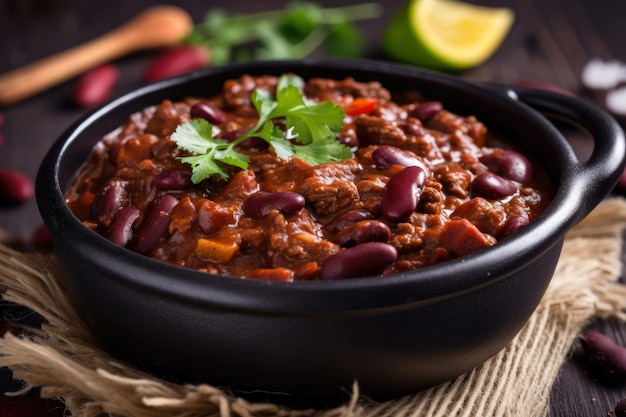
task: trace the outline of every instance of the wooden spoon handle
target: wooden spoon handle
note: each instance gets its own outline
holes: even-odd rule
[[[98,38],[68,50],[32,63],[23,67],[12,70],[0,76],[0,105],[4,106],[12,104],[38,93],[100,64],[112,60],[130,52],[140,49],[171,45],[181,40],[189,31],[193,24],[188,14],[180,9],[173,6],[159,6],[148,9],[126,24]]]

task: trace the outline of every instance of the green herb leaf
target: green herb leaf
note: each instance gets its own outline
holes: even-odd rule
[[[171,136],[179,148],[195,154],[179,158],[181,162],[190,164],[192,168],[192,182],[197,183],[215,174],[228,179],[228,165],[247,170],[249,160],[248,156],[234,150],[238,144],[251,137],[257,137],[267,142],[279,158],[284,159],[298,157],[314,165],[352,158],[351,149],[337,141],[336,136],[342,129],[345,112],[341,107],[331,102],[315,103],[306,99],[300,90],[305,83],[301,78],[293,75],[284,75],[279,78],[275,99],[268,91],[256,89],[251,94],[251,100],[259,114],[259,121],[250,129],[232,142],[212,136],[212,125],[203,119],[194,119],[180,125]]]
[[[214,65],[221,65],[233,60],[268,59],[303,59],[323,45],[323,51],[352,57],[363,52],[362,36],[356,36],[362,32],[352,23],[359,20],[378,18],[382,13],[382,7],[376,3],[366,3],[340,7],[322,7],[313,2],[301,1],[291,1],[285,8],[264,12],[245,14],[234,14],[218,8],[210,10],[203,22],[196,24],[186,39],[186,43],[206,45],[212,52],[212,61]]]

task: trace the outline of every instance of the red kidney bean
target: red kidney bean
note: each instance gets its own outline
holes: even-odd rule
[[[170,170],[159,173],[153,180],[152,184],[158,191],[181,190],[192,188],[193,184],[190,173],[178,170]]]
[[[348,212],[343,215],[338,219],[331,223],[326,226],[326,229],[331,232],[337,232],[357,222],[364,220],[368,220],[372,218],[371,213],[364,211],[353,210]]]
[[[442,103],[438,101],[427,101],[422,103],[416,107],[410,112],[410,116],[414,117],[418,119],[423,122],[427,121],[433,117],[440,111],[443,109]]]
[[[332,240],[336,244],[343,247],[351,247],[368,242],[388,242],[391,237],[391,231],[388,225],[380,221],[374,220],[363,220],[348,226],[335,235]]]
[[[420,198],[422,189],[425,179],[425,174],[422,168],[415,166],[410,166],[403,169],[391,177],[383,190],[380,204],[382,213],[385,218],[391,221],[397,222],[405,219],[415,211]]]
[[[191,107],[190,112],[190,116],[193,118],[201,118],[206,120],[212,124],[220,124],[225,123],[227,119],[225,114],[216,106],[212,103],[206,102],[197,102]]]
[[[14,204],[24,202],[29,199],[34,195],[34,185],[30,178],[20,171],[11,169],[0,169],[0,202],[4,202]]]
[[[319,277],[323,280],[331,280],[379,275],[387,267],[397,260],[397,251],[394,246],[387,243],[379,242],[368,242],[357,246],[345,249],[333,255],[326,260],[322,266]]]
[[[526,185],[533,179],[533,166],[529,159],[516,151],[508,150],[503,151],[484,155],[479,159],[491,171],[503,177],[520,183]]]
[[[32,247],[36,250],[40,252],[48,253],[53,251],[53,240],[49,230],[45,224],[40,224],[34,231],[31,237],[30,242]]]
[[[133,226],[140,217],[141,215],[140,210],[133,206],[126,206],[118,211],[114,217],[108,230],[106,236],[112,242],[123,247],[126,247],[133,237]]]
[[[614,410],[615,416],[616,417],[626,417],[626,398],[624,398],[617,403]]]
[[[512,195],[516,192],[517,188],[513,182],[500,176],[490,172],[485,172],[475,177],[470,186],[470,194],[473,196],[478,196],[493,200],[501,199]]]
[[[151,82],[181,74],[206,67],[209,63],[210,59],[210,54],[207,48],[200,46],[184,46],[171,49],[164,52],[155,58],[148,67],[144,75],[144,81]]]
[[[525,226],[529,223],[529,219],[524,216],[515,216],[508,219],[500,233],[500,239],[511,235],[515,233]]]
[[[165,195],[158,198],[151,203],[144,219],[138,226],[130,243],[130,248],[138,253],[145,254],[149,253],[156,244],[161,236],[165,233],[169,224],[169,216],[174,207],[179,202],[176,198],[170,195]]]
[[[384,170],[388,168],[393,164],[407,167],[410,166],[417,166],[421,168],[426,172],[428,172],[426,166],[422,160],[410,151],[406,151],[392,146],[380,146],[372,152],[372,158],[378,169]]]
[[[95,106],[104,102],[109,97],[119,78],[119,70],[114,64],[105,64],[87,72],[80,77],[73,86],[72,95],[73,102],[80,107],[87,108]]]
[[[0,398],[0,410],[2,410],[2,415],[9,417],[13,416],[26,417],[62,417],[66,415],[66,408],[62,401],[54,399],[47,399],[29,395],[27,396],[8,396]]]
[[[244,213],[249,216],[255,218],[260,218],[269,214],[272,209],[276,209],[287,214],[294,213],[303,208],[305,204],[305,200],[303,196],[295,192],[283,191],[273,193],[262,191],[252,195],[244,202],[243,207]]]
[[[586,357],[596,373],[610,381],[626,381],[626,348],[617,344],[612,340],[606,336],[596,331],[589,331],[583,335],[583,345]]]
[[[94,201],[91,207],[91,218],[101,223],[108,224],[117,212],[119,210],[129,204],[129,196],[126,188],[128,183],[126,181],[113,179],[104,185],[95,197]]]

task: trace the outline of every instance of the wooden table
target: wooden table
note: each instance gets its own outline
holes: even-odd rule
[[[580,80],[583,67],[591,58],[626,60],[626,2],[621,0],[482,0],[479,4],[511,6],[516,12],[516,22],[504,44],[486,64],[456,76],[474,82],[514,83],[521,79],[541,80],[578,93],[582,93]],[[109,0],[105,2],[74,0],[0,0],[0,73],[28,63],[94,38],[123,23],[152,3],[148,0]],[[4,118],[0,131],[5,141],[0,150],[0,168],[16,168],[34,178],[41,159],[53,141],[86,111],[74,107],[70,100],[71,80],[28,100],[0,110]],[[626,397],[626,386],[605,386],[592,380],[574,356],[565,364],[552,392],[551,415],[573,417],[607,416],[619,399]],[[28,240],[40,221],[36,203],[32,200],[20,205],[0,205],[0,227],[19,239]],[[239,0],[204,2],[192,0],[171,1],[190,12],[197,22],[203,18],[209,4],[247,12],[283,7],[288,1],[269,0],[257,3]],[[118,95],[139,87],[142,71],[156,52],[150,51],[130,55],[116,61],[122,75],[113,94]],[[392,15],[404,4],[405,0],[384,0],[384,14],[377,20],[360,22],[359,26],[366,29],[369,56],[378,58],[382,30]],[[626,343],[626,326],[613,320],[595,322],[594,328],[607,333],[619,342]],[[325,0],[318,3],[332,6],[358,3],[358,1],[337,1]]]

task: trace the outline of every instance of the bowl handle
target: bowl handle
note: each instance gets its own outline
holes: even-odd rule
[[[587,161],[579,165],[577,173],[577,182],[581,184],[584,197],[581,197],[582,213],[587,214],[603,198],[613,189],[624,169],[626,162],[626,141],[624,131],[616,120],[606,112],[594,104],[577,97],[551,91],[522,87],[514,87],[508,86],[504,92],[508,96],[521,102],[540,112],[549,119],[558,119],[563,120],[587,131],[593,139],[594,143],[592,154]],[[502,87],[497,87],[502,94]]]

